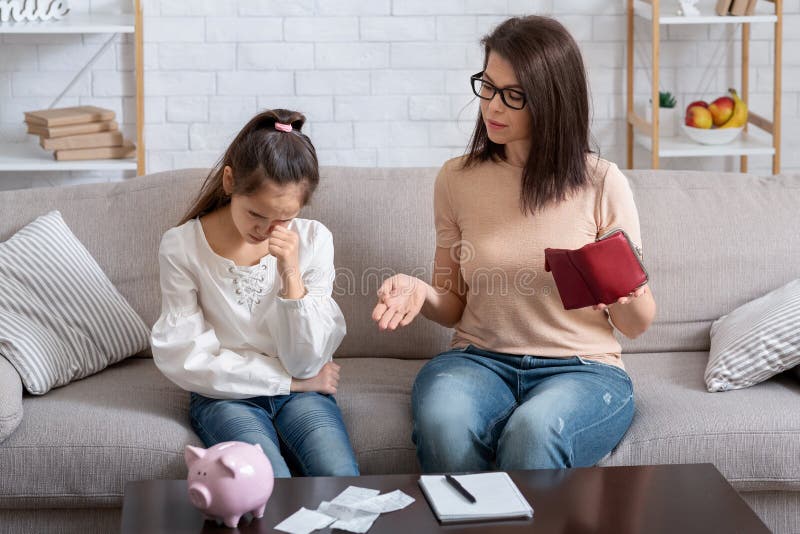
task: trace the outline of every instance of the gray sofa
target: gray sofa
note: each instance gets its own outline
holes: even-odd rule
[[[780,376],[750,389],[712,394],[705,391],[703,380],[712,320],[800,275],[800,232],[796,223],[800,201],[800,176],[762,177],[735,174],[630,170],[629,175],[640,212],[645,256],[658,306],[658,317],[648,333],[635,340],[624,340],[624,360],[636,388],[636,413],[631,429],[603,465],[713,462],[775,532],[800,532],[800,383],[795,376]],[[162,377],[146,353],[39,397],[23,395],[24,417],[15,432],[0,445],[0,532],[112,532],[118,530],[124,482],[139,479],[184,477],[183,445],[200,443],[187,421],[188,395]],[[434,249],[432,186],[437,169],[325,168],[319,192],[303,216],[320,219],[332,230],[336,242],[337,298],[347,318],[349,332],[336,356],[343,369],[339,400],[363,474],[414,472],[419,470],[411,440],[410,387],[422,363],[445,347],[451,332],[422,319],[395,333],[380,333],[369,318],[378,285],[388,275],[399,270],[428,278]],[[159,311],[157,248],[161,234],[177,221],[206,174],[204,170],[184,170],[110,183],[0,193],[0,240],[4,240],[39,215],[56,208],[146,323],[152,325]],[[22,394],[15,371],[0,360],[0,424],[14,424],[1,418]]]

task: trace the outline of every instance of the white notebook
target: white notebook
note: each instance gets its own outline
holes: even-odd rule
[[[533,509],[506,472],[489,472],[476,474],[453,476],[461,485],[476,498],[476,503],[471,503],[446,481],[444,475],[422,475],[418,483],[440,522],[493,520],[529,517],[533,517]]]

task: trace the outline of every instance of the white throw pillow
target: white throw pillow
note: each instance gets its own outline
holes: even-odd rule
[[[149,331],[142,320],[108,279],[94,259],[66,225],[57,210],[36,219],[0,245],[0,354],[9,360],[18,372],[27,391],[33,394],[44,394],[49,390],[95,373],[110,365],[147,348],[149,341]]]
[[[705,375],[705,380],[708,390],[712,392],[745,388],[763,381],[800,363],[800,278],[757,299],[743,305],[713,323],[711,329],[711,348]]]

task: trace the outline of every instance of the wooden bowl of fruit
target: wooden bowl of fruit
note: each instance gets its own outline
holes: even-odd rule
[[[748,112],[746,104],[740,99],[734,89],[729,89],[730,95],[718,98],[709,104],[704,101],[695,101],[687,106],[685,119],[681,129],[687,137],[698,143],[708,145],[718,145],[730,143],[739,136],[747,122]]]

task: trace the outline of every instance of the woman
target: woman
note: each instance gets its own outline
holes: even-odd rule
[[[467,155],[446,162],[435,181],[434,202],[437,247],[431,285],[401,273],[383,282],[372,317],[383,330],[409,325],[418,314],[455,330],[450,350],[428,361],[416,378],[412,392],[413,436],[424,472],[528,469],[591,466],[612,450],[626,432],[634,414],[633,387],[620,358],[621,347],[613,335],[614,328],[632,339],[645,331],[653,320],[656,305],[647,285],[609,306],[601,304],[577,310],[564,311],[551,274],[544,271],[544,248],[580,248],[613,228],[623,228],[636,244],[641,244],[638,215],[627,180],[615,165],[599,158],[589,148],[589,100],[585,70],[577,43],[560,23],[548,18],[532,16],[507,20],[481,41],[485,48],[484,69],[471,78],[474,93],[480,98],[480,112]]]

